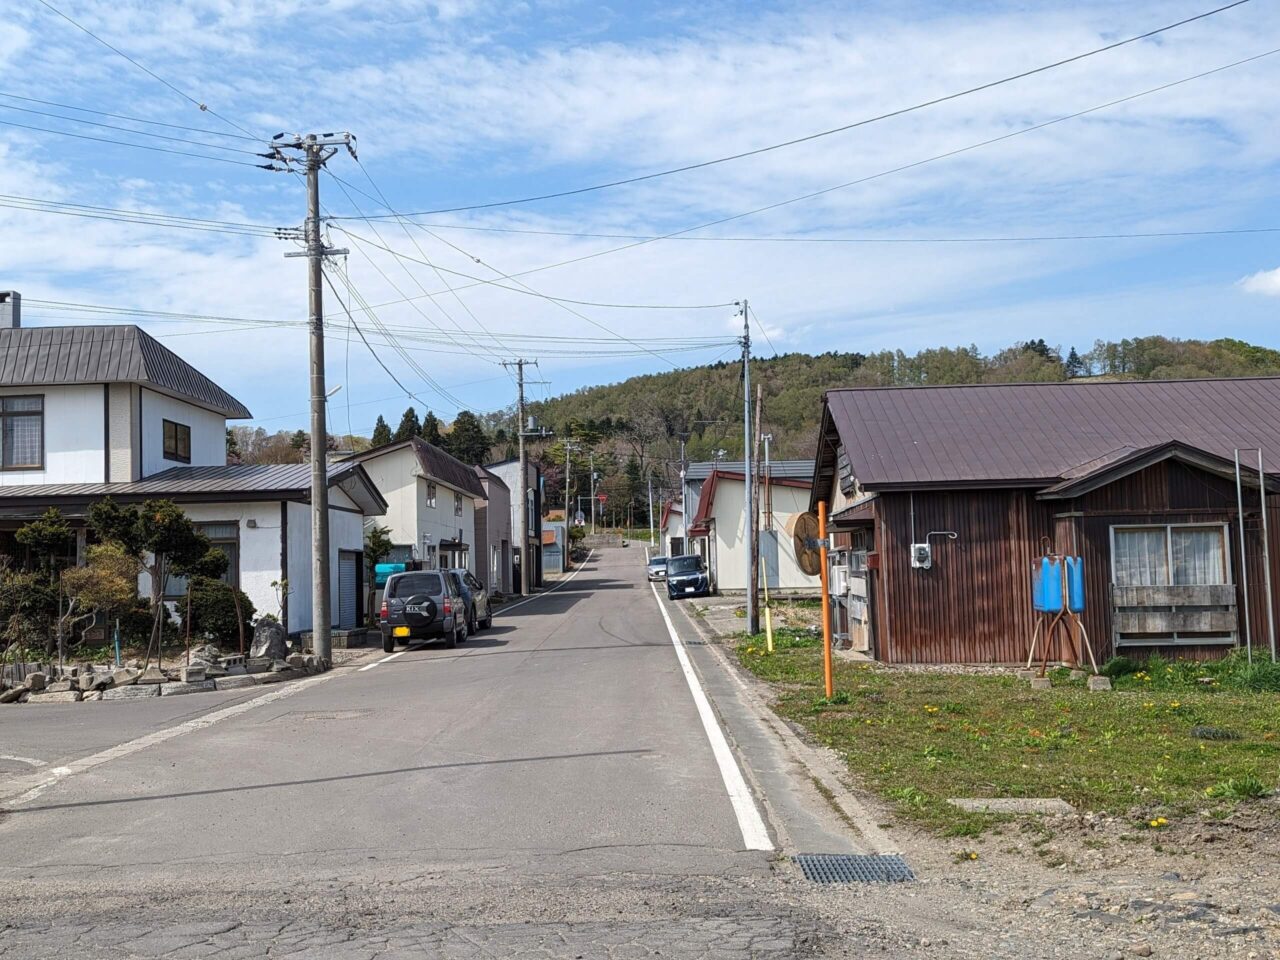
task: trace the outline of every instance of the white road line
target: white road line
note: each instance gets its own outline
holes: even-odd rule
[[[362,672],[367,671],[379,665],[390,661],[402,656],[410,650],[406,649],[405,650],[394,653],[379,660],[359,668],[357,672]]]
[[[38,798],[46,789],[78,773],[84,772],[104,763],[127,756],[185,734],[206,728],[266,704],[278,701],[327,681],[336,675],[333,671],[322,675],[282,685],[278,689],[133,740],[41,773],[0,783],[0,798],[13,797],[5,804],[11,807],[26,804]]]
[[[594,556],[594,548],[588,554],[586,560],[567,577],[552,587],[538,594],[533,595],[507,607],[500,608],[497,612],[504,613],[544,596],[560,588],[573,579]]]
[[[0,755],[0,761],[8,761],[24,763],[33,767],[41,767],[46,766],[46,761],[14,755]]]
[[[746,849],[768,851],[775,848],[741,771],[691,663],[686,649],[653,583],[649,583],[657,603],[716,760],[725,787],[734,810]]]

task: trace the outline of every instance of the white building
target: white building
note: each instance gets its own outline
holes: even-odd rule
[[[78,560],[89,536],[85,518],[91,505],[106,497],[126,503],[166,498],[177,503],[230,559],[227,580],[246,592],[258,612],[279,615],[292,634],[311,629],[309,465],[227,465],[226,420],[248,418],[250,413],[240,402],[135,325],[21,328],[21,296],[0,291],[0,549],[0,553],[22,560],[25,552],[14,538],[14,530],[55,506],[75,529]],[[331,594],[330,624],[345,630],[362,622],[363,518],[382,514],[386,504],[358,465],[342,464],[330,468]],[[176,599],[185,588],[173,577],[165,592]]]
[[[394,562],[421,560],[430,568],[465,568],[475,573],[475,523],[477,503],[484,501],[485,491],[474,469],[436,447],[417,437],[408,440],[390,443],[353,456],[344,462],[362,466],[387,503],[385,519],[377,521],[388,527],[395,550],[389,559]]]
[[[481,466],[474,466],[474,470],[485,492],[484,500],[477,501],[475,531],[476,546],[475,555],[475,574],[492,592],[513,593],[512,526],[511,494],[505,482],[494,473]]]
[[[520,593],[521,587],[519,567],[528,557],[530,565],[528,573],[530,588],[542,587],[544,570],[542,525],[543,479],[540,466],[532,460],[527,460],[525,486],[527,490],[526,529],[522,544],[518,531],[520,526],[519,505],[521,487],[519,461],[514,459],[486,465],[485,469],[500,479],[508,487],[510,507],[510,528],[512,532],[512,592]],[[558,562],[552,569],[559,570]]]

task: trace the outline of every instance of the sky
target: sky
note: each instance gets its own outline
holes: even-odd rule
[[[461,406],[483,412],[510,405],[516,389],[503,360],[535,357],[531,399],[734,355],[742,323],[733,302],[750,299],[755,353],[900,350],[974,344],[987,352],[1036,337],[1066,348],[1129,336],[1234,337],[1280,348],[1280,99],[1280,7],[1256,0],[1154,37],[944,103],[743,159],[567,197],[483,207],[691,165],[853,123],[1042,66],[1213,9],[1213,0],[1115,3],[885,2],[597,4],[564,0],[49,0],[117,53],[38,0],[0,0],[0,287],[24,294],[24,325],[135,321],[243,401],[269,431],[307,424],[307,274],[296,242],[261,231],[226,233],[51,213],[13,197],[153,214],[296,229],[306,213],[302,178],[256,167],[273,134],[353,132],[359,160],[340,150],[320,179],[329,243],[338,249],[326,302],[330,430],[368,433],[380,412],[394,425],[407,404],[451,420]],[[1026,239],[1206,231],[1215,235],[1074,239]],[[61,309],[52,302],[112,307],[114,313]]]

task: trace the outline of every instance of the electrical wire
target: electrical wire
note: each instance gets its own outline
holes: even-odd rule
[[[234,147],[197,140],[140,130],[113,124],[22,107],[11,104],[0,103],[0,109],[16,111],[29,114],[123,132],[167,141],[256,156],[261,156],[259,152],[238,147]],[[223,134],[212,134],[218,136]]]
[[[275,238],[279,228],[270,225],[192,217],[123,209],[95,205],[0,194],[0,206],[31,212],[49,213],[120,222],[229,234]]]
[[[197,107],[200,111],[208,113],[226,124],[235,128],[251,138],[258,139],[248,130],[239,124],[223,116],[204,103],[192,97],[167,80],[81,24],[46,0],[37,0],[45,7],[145,73]]]
[[[750,315],[751,319],[755,320],[757,327],[769,345],[775,357],[779,354],[771,339],[766,328],[758,316],[754,308],[749,303],[747,308]]]
[[[514,199],[410,213],[402,216],[417,216],[487,209],[579,195],[586,193],[643,182],[659,178],[709,167],[762,154],[837,134],[921,110],[1039,74],[1137,42],[1216,15],[1251,2],[1251,0],[1236,0],[1230,3],[1134,36],[1024,71],[915,104],[818,132],[746,151],[651,173],[563,191]]]
[[[0,92],[0,97],[96,115],[114,119],[126,120],[135,123],[152,125],[172,129],[249,141],[259,141],[258,137],[173,123],[96,110],[80,106],[4,92]]]
[[[219,157],[145,144],[132,143],[127,141],[100,137],[20,123],[14,121],[0,120],[0,124],[21,129],[64,136],[97,142],[148,150],[149,151],[196,158],[265,169],[273,169],[270,164],[257,164],[225,157]]]

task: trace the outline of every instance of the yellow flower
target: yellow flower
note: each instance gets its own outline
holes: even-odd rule
[[[1153,702],[1144,702],[1142,706],[1146,709],[1151,709],[1155,706]]]
[[[1158,829],[1162,828],[1168,824],[1168,820],[1163,817],[1158,817],[1149,821],[1149,826],[1153,829]]]
[[[979,854],[975,851],[970,851],[968,855],[968,859],[972,861],[978,860]]]
[[[1179,701],[1171,701],[1168,705],[1170,709],[1178,709],[1181,705]]]

